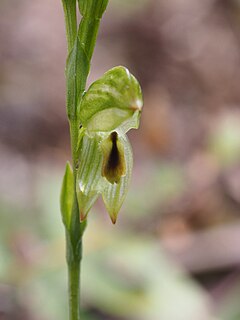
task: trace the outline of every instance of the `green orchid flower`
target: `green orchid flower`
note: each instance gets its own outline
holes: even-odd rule
[[[79,165],[77,173],[77,195],[81,221],[85,220],[88,213],[94,203],[99,196],[101,194],[107,210],[113,223],[116,223],[117,216],[125,198],[127,193],[131,177],[133,162],[131,146],[126,135],[131,128],[138,128],[142,105],[142,94],[139,84],[134,76],[124,67],[115,67],[104,74],[103,77],[93,83],[83,97],[79,109],[79,115],[82,126],[80,130],[79,155]]]

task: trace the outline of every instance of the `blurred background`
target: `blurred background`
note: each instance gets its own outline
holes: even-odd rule
[[[240,87],[240,0],[111,0],[102,23],[93,59],[89,84],[115,65],[126,65],[142,84],[145,102],[140,130],[129,132],[134,151],[135,163],[131,188],[116,225],[112,225],[100,200],[90,215],[84,242],[84,257],[82,271],[82,320],[240,320],[240,312]],[[0,320],[38,320],[67,319],[67,283],[65,259],[64,231],[59,212],[59,198],[60,186],[66,160],[70,157],[68,125],[65,113],[65,84],[64,73],[66,50],[63,14],[60,1],[0,0],[0,9]]]

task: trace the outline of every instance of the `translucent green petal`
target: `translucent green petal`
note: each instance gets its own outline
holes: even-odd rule
[[[124,153],[126,164],[126,175],[121,177],[119,183],[113,183],[115,184],[110,183],[105,179],[105,185],[102,193],[102,197],[108,212],[113,223],[116,223],[117,216],[120,209],[127,194],[128,188],[130,183],[133,163],[132,151],[131,146],[128,140],[126,135],[123,135],[118,138],[124,147]]]
[[[133,116],[129,118],[120,125],[116,130],[118,132],[123,134],[128,132],[131,129],[137,129],[139,126],[140,121],[141,111],[136,111],[133,115]]]
[[[80,107],[80,118],[82,125],[86,128],[89,133],[94,132],[109,132],[114,130],[121,125],[133,117],[134,118],[134,125],[132,122],[131,127],[137,127],[138,123],[139,113],[142,107],[142,93],[138,82],[134,76],[125,68],[120,66],[112,69],[105,73],[102,78],[93,83],[83,97]],[[135,113],[138,117],[134,117]]]
[[[102,153],[99,146],[100,138],[97,134],[92,139],[86,135],[82,139],[79,155],[79,162],[80,160],[77,176],[77,192],[78,202],[80,213],[80,219],[84,220],[92,206],[98,197],[101,190],[101,183],[102,179],[101,175],[102,157]]]

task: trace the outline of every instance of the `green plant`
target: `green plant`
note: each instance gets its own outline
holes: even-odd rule
[[[60,200],[62,217],[66,233],[66,256],[68,268],[69,294],[69,316],[71,320],[80,320],[79,306],[80,300],[80,266],[82,255],[82,238],[86,224],[88,213],[100,193],[113,223],[115,223],[118,213],[126,195],[130,180],[132,168],[132,150],[126,135],[128,130],[138,127],[142,104],[141,90],[138,82],[125,67],[115,67],[104,74],[100,79],[96,81],[85,91],[86,83],[90,68],[90,64],[97,36],[100,20],[108,4],[108,0],[78,0],[78,5],[82,18],[77,28],[77,7],[76,0],[62,0],[65,17],[66,31],[68,47],[68,56],[66,66],[66,77],[67,93],[66,104],[70,130],[72,158],[72,166],[67,163],[63,180]]]

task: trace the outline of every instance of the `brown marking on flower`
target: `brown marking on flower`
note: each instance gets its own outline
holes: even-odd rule
[[[124,148],[121,143],[121,142],[118,141],[118,136],[117,132],[112,132],[109,137],[109,141],[105,142],[108,144],[110,143],[110,149],[108,145],[105,149],[104,154],[104,156],[102,170],[102,176],[106,177],[107,180],[111,183],[119,183],[121,177],[125,175],[126,173],[126,169],[124,153]]]

